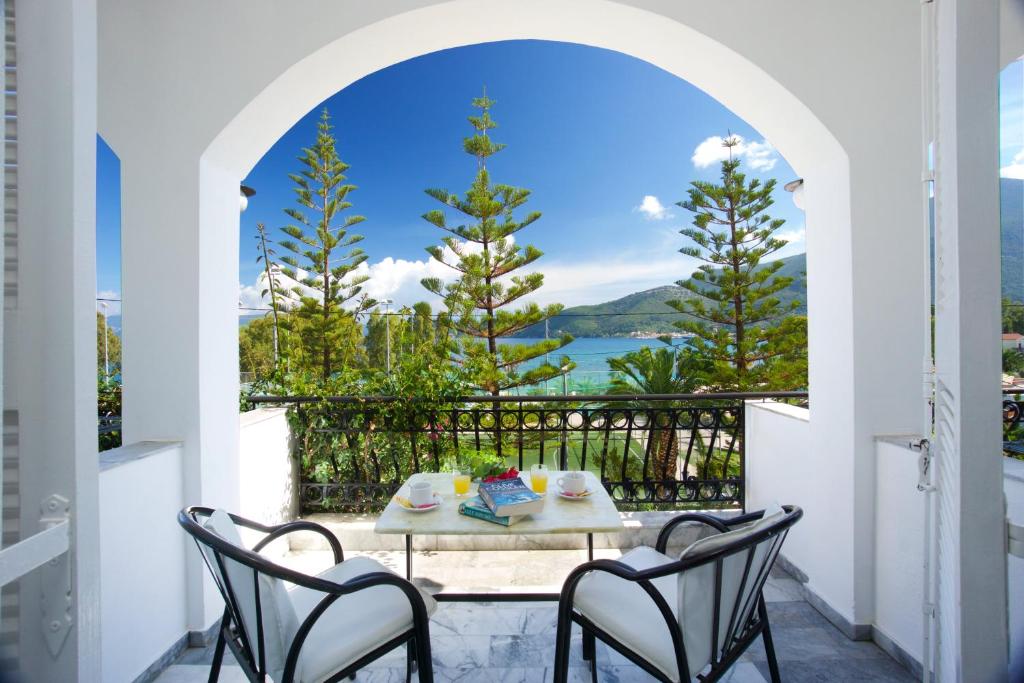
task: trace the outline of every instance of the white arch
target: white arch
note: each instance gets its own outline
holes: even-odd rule
[[[761,131],[806,181],[810,370],[813,419],[808,427],[815,479],[812,491],[797,471],[771,495],[801,500],[807,512],[800,531],[787,541],[787,554],[812,577],[812,588],[848,622],[870,624],[873,614],[874,434],[916,432],[924,411],[919,396],[925,318],[924,237],[918,200],[920,147],[909,131],[919,124],[918,48],[919,8],[911,4],[790,1],[784,8],[749,2],[740,16],[732,3],[665,3],[658,0],[422,0],[386,3],[335,0],[292,4],[271,0],[139,4],[128,0],[102,0],[100,127],[124,159],[125,376],[131,378],[125,412],[126,440],[185,438],[186,493],[191,500],[218,500],[229,509],[237,492],[238,445],[237,400],[238,182],[277,139],[316,104],[374,70],[436,50],[497,40],[542,38],[612,49],[642,59],[693,83]],[[190,597],[190,620],[197,628],[212,604]]]
[[[243,177],[261,157],[295,122],[320,102],[364,76],[401,61],[447,48],[512,39],[539,39],[577,43],[619,51],[651,63],[699,87],[763,133],[783,154],[799,174],[808,175],[822,161],[845,163],[846,156],[839,142],[802,102],[758,66],[721,43],[685,25],[658,14],[608,0],[520,0],[514,3],[497,0],[455,0],[396,15],[350,32],[296,62],[246,105],[211,143],[203,158]]]
[[[867,461],[871,433],[879,429],[862,413],[850,419],[859,384],[872,384],[864,373],[855,373],[857,336],[867,338],[892,325],[882,318],[855,330],[853,219],[851,209],[851,161],[839,140],[810,108],[769,73],[727,45],[675,19],[613,0],[453,0],[394,15],[343,34],[294,62],[265,85],[212,139],[200,163],[200,235],[216,235],[232,217],[238,182],[288,129],[317,104],[364,76],[401,61],[447,48],[512,39],[538,39],[576,43],[618,51],[642,59],[699,87],[763,133],[805,180],[808,262],[810,377],[813,410],[812,449],[830,454],[818,485],[823,493],[819,506],[802,497],[810,511],[802,535],[807,539],[835,536],[829,527],[844,529],[827,554],[847,572],[818,571],[810,565],[823,553],[809,541],[790,540],[791,553],[815,576],[815,587],[851,623],[870,622],[873,585],[871,561],[873,468]],[[859,143],[864,126],[848,113],[846,94],[826,89],[827,96],[815,104],[834,120],[855,119],[840,133]],[[227,248],[236,249],[237,233],[233,244],[224,236],[207,243],[216,254],[200,257],[223,262]],[[917,426],[908,413],[878,410],[904,430]],[[775,72],[786,73],[793,64],[778,55],[800,52],[788,46],[772,56]],[[829,25],[836,20],[824,9],[816,22]],[[813,92],[820,96],[823,84],[813,80]],[[862,197],[874,191],[861,183]],[[742,45],[747,36],[735,36],[735,45]],[[210,311],[211,321],[227,310]],[[772,33],[767,26],[752,33]],[[204,199],[219,210],[207,210]]]

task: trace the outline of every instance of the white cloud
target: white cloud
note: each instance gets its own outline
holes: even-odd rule
[[[1024,180],[1024,150],[1020,150],[1014,157],[1010,165],[1005,166],[1000,169],[1000,177],[1013,179]]]
[[[639,205],[634,207],[634,211],[642,213],[647,220],[662,220],[671,217],[672,215],[668,208],[661,204],[660,200],[655,195],[645,195]]]
[[[773,169],[776,164],[778,159],[772,146],[765,141],[747,143],[741,154],[745,157],[746,164],[755,171],[769,171]]]
[[[803,223],[795,227],[788,227],[775,233],[775,237],[782,240],[786,240],[787,244],[769,257],[769,260],[781,259],[806,252],[806,227]]]
[[[759,142],[753,141],[748,142],[742,136],[732,135],[739,143],[732,147],[732,155],[740,157],[745,164],[753,170],[763,172],[772,170],[778,161],[778,157],[772,145],[764,140]],[[706,168],[727,159],[729,155],[729,150],[724,144],[725,140],[719,136],[711,136],[702,141],[695,149],[691,160],[697,168]]]
[[[774,238],[786,241],[790,245],[803,242],[805,238],[805,228],[802,226],[798,228],[783,230],[775,233]]]
[[[261,295],[261,292],[264,287],[263,283],[264,277],[262,272],[254,285],[245,285],[240,283],[239,288],[239,316],[257,315],[260,311],[255,309],[261,309],[269,307],[269,300],[264,299]]]
[[[619,255],[606,259],[595,259],[585,263],[551,261],[535,269],[544,274],[544,286],[530,297],[523,300],[544,304],[559,302],[569,306],[603,303],[636,292],[673,283],[686,278],[698,267],[696,261],[672,251],[653,250]]]
[[[441,303],[440,299],[423,288],[420,281],[425,278],[438,278],[444,281],[453,281],[457,272],[431,258],[420,260],[408,260],[389,257],[375,263],[363,262],[352,275],[361,276],[368,275],[370,279],[363,285],[363,293],[375,300],[392,299],[397,309],[425,300],[437,309]],[[265,274],[261,273],[253,285],[240,284],[239,300],[241,309],[257,309],[270,307],[269,298],[260,295],[265,286]],[[309,296],[318,297],[319,293],[279,273],[278,286],[291,290],[296,287]],[[457,259],[447,246],[444,252],[448,261],[453,262]],[[306,277],[309,273],[299,268],[295,274],[300,278]],[[240,315],[254,314],[258,311],[240,310]]]
[[[676,252],[679,236],[666,228],[663,240],[652,240],[648,248],[619,253],[606,259],[592,258],[584,262],[541,259],[531,271],[544,273],[544,286],[532,295],[522,298],[521,303],[535,302],[541,305],[558,302],[570,306],[600,303],[646,289],[669,284],[688,277],[696,268],[697,262]],[[364,292],[376,300],[391,298],[395,303],[395,309],[411,305],[419,301],[427,301],[437,311],[442,302],[423,288],[420,282],[423,278],[436,277],[449,282],[455,279],[456,272],[431,258],[420,260],[396,259],[389,257],[374,263],[361,265],[357,273],[370,275],[370,279],[364,286]],[[253,285],[240,285],[240,304],[252,308],[268,307],[269,303],[259,295],[264,286],[262,274]],[[243,315],[254,311],[240,311]]]

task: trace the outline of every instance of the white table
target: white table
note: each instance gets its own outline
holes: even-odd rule
[[[595,475],[590,472],[585,472],[588,487],[593,493],[582,500],[566,500],[557,495],[556,480],[565,473],[551,470],[543,512],[525,517],[509,527],[458,514],[459,503],[475,494],[475,484],[469,496],[457,498],[454,493],[452,475],[443,473],[417,473],[404,483],[398,494],[407,498],[410,484],[419,481],[429,481],[434,491],[442,497],[443,501],[439,509],[422,513],[409,512],[392,500],[380,515],[375,526],[375,532],[382,534],[401,534],[405,536],[407,578],[411,581],[413,577],[413,562],[412,538],[416,535],[521,535],[544,534],[587,534],[588,559],[593,559],[593,533],[621,531],[624,527],[614,503]],[[440,593],[434,597],[443,600],[544,600],[557,599],[557,594],[531,593],[498,593],[492,594]],[[529,475],[523,473],[522,478],[529,486]]]

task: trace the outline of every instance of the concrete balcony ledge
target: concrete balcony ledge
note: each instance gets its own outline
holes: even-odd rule
[[[180,448],[183,443],[179,441],[141,441],[104,451],[99,454],[99,471],[103,472],[122,465],[163,453],[169,450]]]
[[[586,548],[586,538],[584,534],[516,535],[481,535],[441,536],[427,535],[414,537],[414,549],[432,551],[542,550],[574,550]],[[385,551],[404,550],[404,536],[378,534],[374,531],[377,515],[348,513],[315,513],[302,517],[324,526],[337,536],[345,551]],[[647,512],[619,512],[625,528],[621,533],[594,533],[594,548],[611,549],[626,549],[642,545],[654,546],[660,530],[666,522],[681,513],[677,511],[651,511]],[[679,551],[706,534],[708,527],[698,523],[684,523],[673,533],[668,554]],[[327,550],[328,546],[323,537],[310,533],[291,534],[290,547],[291,551]],[[736,510],[698,510],[692,511],[723,517],[731,517],[740,513]]]
[[[810,410],[806,408],[776,401],[747,401],[745,406],[749,409],[760,410],[780,415],[798,420],[804,422],[809,422],[810,416]]]

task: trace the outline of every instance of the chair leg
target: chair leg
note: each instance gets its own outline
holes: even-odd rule
[[[226,611],[218,631],[218,636],[210,671],[208,679],[208,683],[215,683],[218,681],[226,644],[224,630],[227,626],[228,615]]]
[[[560,603],[557,621],[556,644],[553,683],[566,683],[568,679],[568,667],[572,622],[570,616],[570,607]]]
[[[781,683],[781,679],[771,634],[766,606],[762,596],[759,602],[759,617],[763,624],[762,635],[764,643],[771,680],[772,683]]]
[[[596,641],[595,635],[584,627],[582,630],[582,641],[583,659],[590,664],[592,683],[597,683]]]
[[[415,667],[415,639],[413,638],[406,643],[407,667],[406,683],[411,683],[413,670]]]
[[[584,627],[582,635],[582,654],[584,661],[593,661],[596,649],[596,639],[594,635],[585,628]]]
[[[431,651],[429,633],[425,633],[424,635],[416,638],[416,643],[415,647],[416,655],[416,662],[418,670],[418,680],[422,683],[433,683],[433,675]]]

